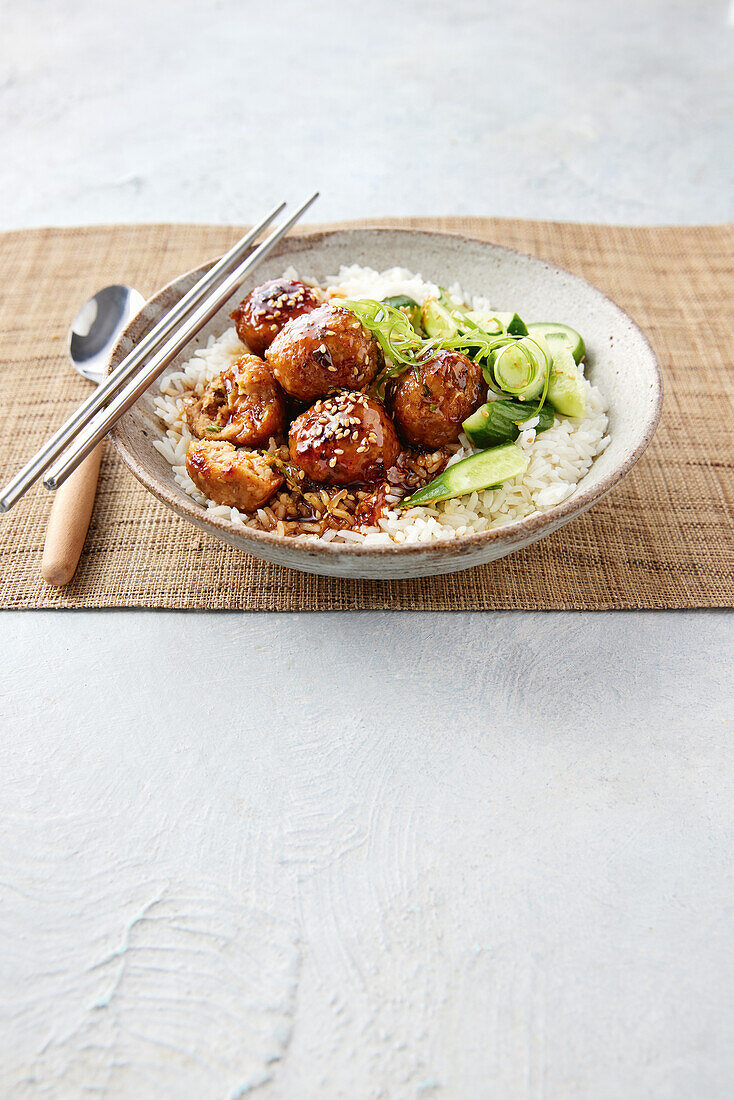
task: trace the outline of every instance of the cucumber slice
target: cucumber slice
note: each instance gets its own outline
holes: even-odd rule
[[[583,379],[571,351],[566,348],[562,348],[554,353],[547,391],[547,399],[559,413],[573,417],[584,417],[586,410],[586,392]]]
[[[466,316],[486,332],[493,334],[501,335],[503,326],[499,320],[498,315],[489,311],[473,310],[468,310]]]
[[[540,396],[544,388],[547,365],[551,358],[550,351],[541,336],[537,335],[532,337],[521,337],[516,342],[508,344],[493,352],[488,366],[483,368],[486,380],[496,385],[504,393],[523,400],[531,400]],[[540,349],[547,354],[547,358],[542,354]]]
[[[488,448],[517,439],[524,422],[538,417],[537,434],[545,431],[553,426],[555,418],[552,408],[545,404],[538,410],[538,402],[524,404],[504,400],[490,401],[481,407],[462,423],[463,429],[472,444],[478,448]]]
[[[435,298],[426,300],[423,306],[421,316],[422,327],[429,337],[450,338],[458,334],[458,327],[447,306]]]
[[[517,313],[477,310],[467,311],[467,316],[491,333],[498,330],[497,321],[502,329],[512,335],[523,336],[528,334],[528,327]]]
[[[402,311],[408,318],[415,329],[419,331],[421,326],[421,306],[413,299],[406,295],[398,295],[383,299],[384,303]]]
[[[531,336],[539,336],[545,339],[552,353],[561,347],[571,352],[576,363],[581,362],[585,355],[585,345],[582,337],[577,331],[569,326],[553,322],[534,322],[528,325],[528,331]]]
[[[446,469],[428,485],[400,503],[397,507],[408,507],[437,502],[501,484],[525,472],[529,462],[519,448],[510,443],[479,452],[460,461]]]
[[[512,335],[525,336],[529,334],[528,327],[519,315],[516,313],[501,312],[494,314],[500,321],[507,332]]]

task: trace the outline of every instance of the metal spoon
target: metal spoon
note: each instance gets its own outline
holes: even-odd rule
[[[47,530],[41,570],[45,581],[52,586],[63,586],[71,580],[77,567],[88,529],[94,504],[102,447],[100,443],[55,492]],[[85,378],[97,384],[105,377],[109,356],[121,333],[144,304],[144,297],[131,287],[120,285],[104,287],[83,305],[71,325],[68,338],[69,357],[74,368]]]

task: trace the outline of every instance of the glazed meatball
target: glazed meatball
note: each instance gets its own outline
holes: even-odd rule
[[[246,512],[254,511],[268,501],[283,483],[283,476],[273,469],[267,457],[256,452],[236,449],[231,443],[217,440],[201,440],[190,445],[186,458],[186,470],[199,490],[218,504],[234,507]]]
[[[241,446],[256,447],[267,445],[270,438],[283,431],[285,418],[285,401],[284,396],[269,367],[263,360],[253,355],[246,354],[236,361],[231,368],[223,372],[207,386],[202,396],[187,407],[185,417],[192,434],[201,439],[225,440]]]
[[[323,292],[298,281],[282,278],[269,281],[253,289],[230,315],[235,322],[239,338],[257,355],[262,355],[282,328],[293,318],[316,309],[323,302]]]
[[[358,392],[344,391],[319,401],[295,420],[291,426],[289,440],[291,460],[305,471],[308,478],[314,482],[340,485],[351,484],[368,484],[380,480],[396,461],[401,449],[393,424],[381,403]]]
[[[461,352],[449,350],[439,350],[418,364],[418,371],[410,369],[401,376],[391,395],[390,404],[393,417],[401,435],[408,442],[420,448],[438,448],[457,441],[462,429],[462,422],[485,400],[487,389],[480,367]]]
[[[266,358],[282,388],[289,394],[302,401],[310,401],[337,389],[361,390],[367,387],[385,363],[378,343],[349,310],[327,304],[310,313],[294,319],[280,332],[267,351]]]

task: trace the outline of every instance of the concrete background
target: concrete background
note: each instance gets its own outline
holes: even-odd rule
[[[379,215],[474,213],[541,218],[649,223],[731,220],[734,213],[734,91],[731,73],[734,31],[725,0],[512,0],[342,2],[282,0],[275,11],[269,4],[215,0],[203,11],[194,0],[133,0],[114,6],[89,0],[2,0],[2,96],[0,184],[5,226],[153,220],[247,222],[275,195],[295,199],[319,188],[323,196],[313,220]]]
[[[0,621],[0,814],[0,1092],[5,1097],[232,1097],[256,1088],[262,1098],[387,1097],[722,1100],[734,1092],[732,934],[732,629],[726,613],[260,615],[126,612],[5,613]],[[69,2],[0,3],[0,226],[151,220],[248,221],[276,199],[323,191],[315,218],[464,212],[624,223],[731,220],[734,204],[734,25],[725,2],[586,2],[301,4]]]

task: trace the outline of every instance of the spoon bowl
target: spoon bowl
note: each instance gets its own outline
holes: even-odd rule
[[[111,285],[100,290],[82,306],[71,325],[68,338],[69,356],[73,366],[84,377],[98,385],[104,378],[109,357],[121,334],[146,301],[141,294],[131,287],[123,285]]]

